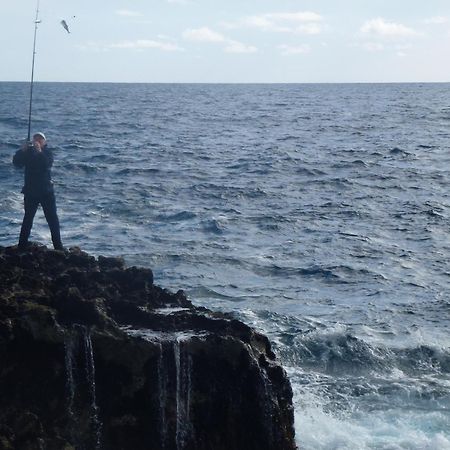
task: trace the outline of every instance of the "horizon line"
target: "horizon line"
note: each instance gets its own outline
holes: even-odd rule
[[[54,83],[89,84],[200,84],[223,85],[265,85],[269,84],[278,85],[283,85],[290,84],[294,85],[305,84],[446,84],[450,83],[450,81],[316,81],[283,82],[265,81],[239,81],[235,82],[225,81],[70,81],[34,80],[34,84],[45,83]],[[30,83],[30,80],[0,80],[0,83]]]

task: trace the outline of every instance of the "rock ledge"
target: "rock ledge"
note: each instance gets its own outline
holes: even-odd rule
[[[230,316],[193,306],[182,291],[173,293],[154,285],[152,270],[126,266],[121,258],[93,257],[76,247],[62,253],[35,244],[23,252],[14,247],[0,247],[0,450],[140,449],[233,450],[295,449],[291,387],[284,371],[276,359],[267,338]]]

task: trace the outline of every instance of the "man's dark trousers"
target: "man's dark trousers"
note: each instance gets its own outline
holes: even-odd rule
[[[24,195],[24,205],[25,213],[21,229],[19,241],[19,246],[26,246],[31,230],[36,212],[40,203],[51,232],[52,240],[54,247],[58,249],[62,248],[62,244],[60,234],[60,228],[56,205],[55,197],[53,192],[51,192],[37,197],[30,195]]]

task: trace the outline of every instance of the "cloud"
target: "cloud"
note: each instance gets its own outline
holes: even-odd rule
[[[436,16],[424,20],[424,23],[427,24],[433,24],[437,25],[444,24],[448,23],[449,19],[447,17],[441,16]]]
[[[406,52],[412,48],[412,46],[408,44],[398,44],[400,45],[396,45],[395,48],[397,56],[401,57],[405,57],[408,56],[408,52]]]
[[[366,42],[361,45],[362,48],[370,52],[379,52],[384,50],[385,48],[386,47],[382,44],[378,42]]]
[[[164,51],[172,52],[177,51],[183,51],[184,49],[175,44],[171,42],[157,41],[153,40],[141,39],[140,40],[130,41],[125,40],[120,42],[106,45],[105,47],[109,49],[130,49],[135,50],[154,49],[158,49]]]
[[[377,18],[365,22],[362,26],[360,30],[363,34],[384,38],[397,38],[414,37],[420,35],[418,32],[402,24],[393,22],[389,22],[381,18]]]
[[[121,9],[123,10],[116,10],[115,13],[117,15],[125,17],[142,17],[142,15],[140,12],[129,10],[125,10]]]
[[[424,35],[422,33],[401,23],[391,22],[381,18],[377,18],[367,21],[361,26],[359,38],[360,42],[353,45],[369,52],[395,52],[398,56],[403,57],[407,55],[405,50],[412,48],[409,42],[413,39]]]
[[[89,41],[84,44],[77,44],[76,47],[77,48],[82,51],[94,52],[98,53],[102,52],[106,52],[110,50],[110,49],[105,47],[105,46],[93,41]]]
[[[398,44],[394,46],[396,47],[395,48],[400,51],[407,50],[411,49],[412,47],[412,45],[408,44]]]
[[[281,50],[281,54],[287,56],[292,55],[305,54],[310,52],[311,51],[311,47],[307,44],[303,44],[298,46],[294,46],[288,45],[282,44],[284,45],[280,45],[277,47]]]
[[[289,33],[296,34],[320,34],[323,30],[323,17],[315,12],[308,11],[300,12],[285,12],[269,13],[244,17],[235,22],[221,23],[226,28],[252,28],[267,32]]]
[[[229,38],[207,27],[202,27],[197,29],[189,29],[183,32],[183,37],[185,40],[197,42],[225,44],[224,50],[228,53],[254,53],[258,51],[256,47],[239,42]]]
[[[196,29],[190,29],[186,30],[183,34],[183,38],[187,40],[199,42],[208,42],[217,43],[226,42],[227,38],[221,34],[214,31],[207,27],[203,27]]]
[[[312,35],[316,35],[322,33],[323,29],[323,28],[320,24],[316,23],[308,23],[310,24],[299,25],[294,31],[295,33]]]
[[[235,28],[244,27],[255,28],[260,29],[264,31],[288,31],[288,28],[284,27],[275,26],[275,24],[268,17],[264,16],[250,16],[239,20],[238,22],[234,23],[224,24],[228,28]]]
[[[361,43],[357,43],[350,46],[352,47],[361,48],[366,51],[373,53],[382,52],[388,52],[396,54],[397,56],[404,57],[408,55],[408,51],[414,47],[410,44],[406,43],[397,43],[397,44],[390,42],[363,42]]]
[[[256,47],[249,45],[244,44],[237,41],[229,41],[226,47],[225,48],[225,52],[230,53],[254,53],[258,51]]]
[[[266,17],[272,20],[279,20],[291,22],[298,22],[302,23],[307,22],[319,22],[323,20],[322,16],[318,14],[313,12],[308,11],[306,12],[280,13],[275,13],[265,14]]]

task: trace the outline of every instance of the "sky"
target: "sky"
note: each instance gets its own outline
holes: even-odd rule
[[[229,0],[221,2],[206,0],[40,0],[40,7],[35,68],[35,81],[114,82],[304,83],[352,82],[450,82],[450,0]],[[30,80],[36,0],[0,0],[0,57],[0,81],[26,81]],[[62,18],[67,21],[70,34],[60,25]]]

